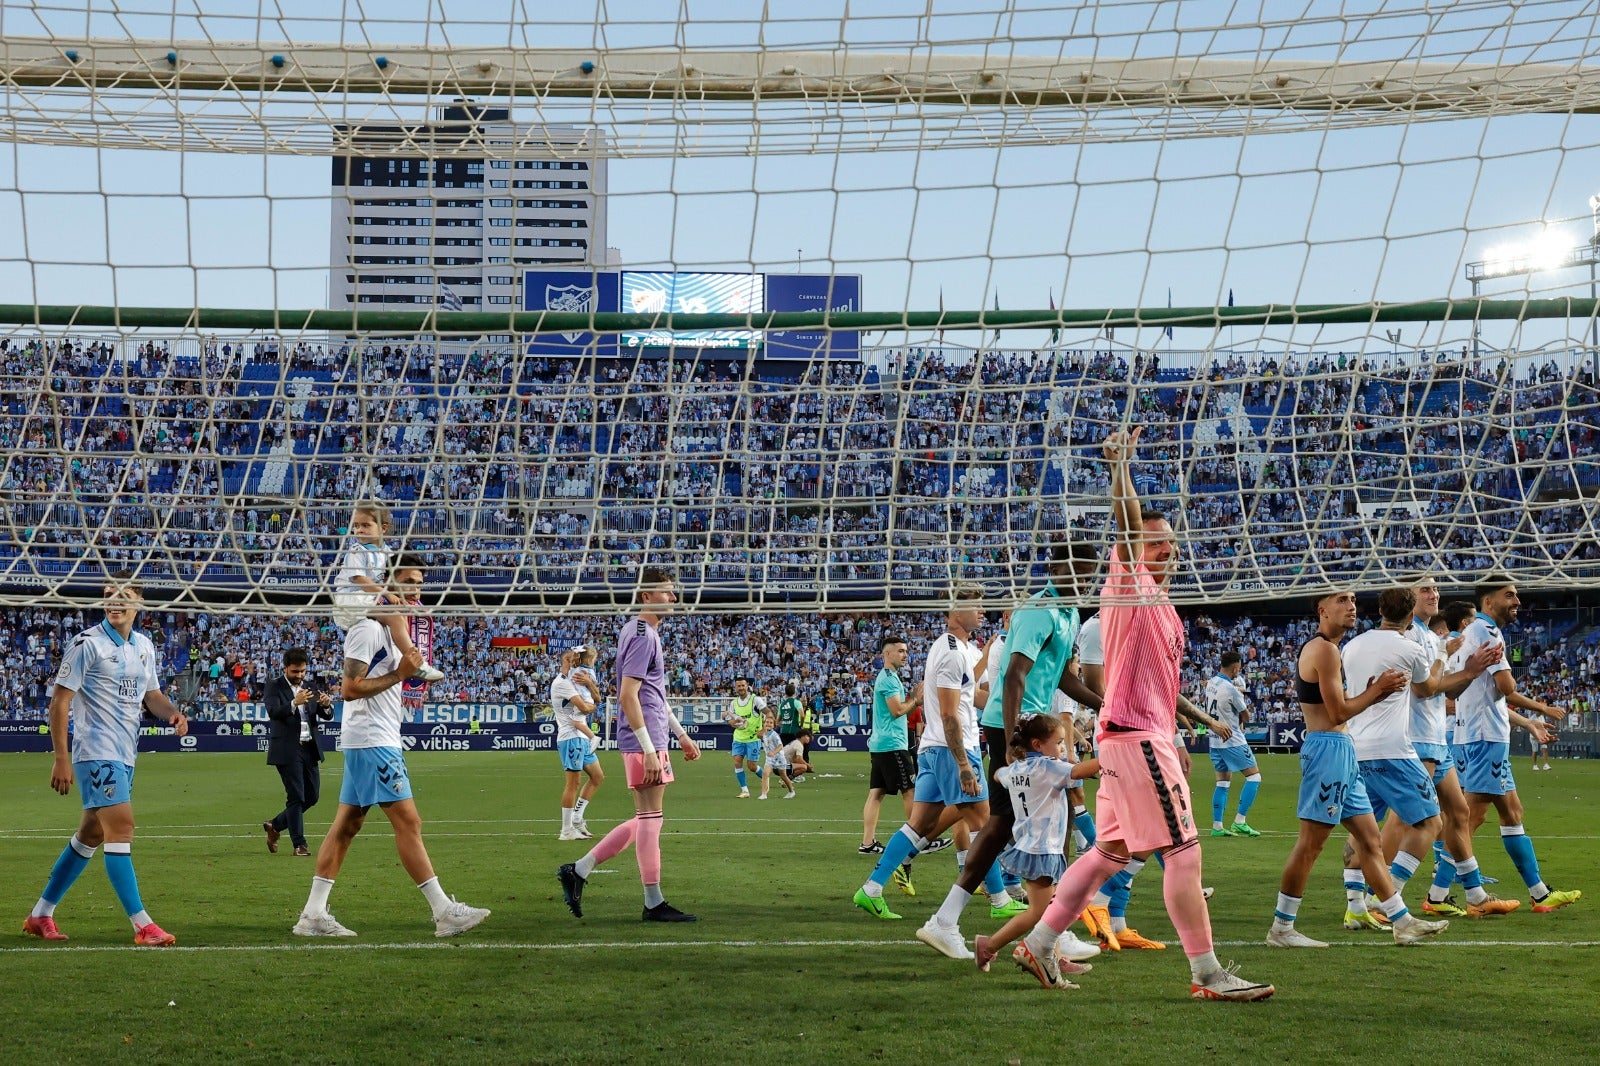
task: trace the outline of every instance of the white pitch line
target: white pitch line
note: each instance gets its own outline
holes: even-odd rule
[[[441,941],[434,940],[411,943],[395,942],[369,944],[314,941],[256,945],[178,945],[163,949],[142,948],[131,945],[87,945],[83,946],[0,948],[0,955],[63,952],[81,953],[134,952],[145,954],[328,951],[400,951],[423,950],[497,951],[540,951],[666,949],[740,950],[754,948],[895,947],[925,949],[919,941],[901,939],[822,939],[814,940],[770,940],[525,942],[521,943]],[[1424,949],[1447,948],[1600,948],[1600,941],[1431,941]],[[1393,943],[1369,941],[1332,941],[1329,946],[1383,950],[1394,950]],[[1217,941],[1217,947],[1264,947],[1263,940]]]

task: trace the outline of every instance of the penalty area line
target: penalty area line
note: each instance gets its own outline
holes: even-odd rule
[[[481,942],[439,941],[363,943],[327,942],[317,937],[288,943],[252,945],[180,945],[159,949],[122,945],[0,947],[0,956],[17,954],[135,952],[153,954],[330,951],[404,951],[427,950],[484,951],[541,951],[671,949],[743,950],[753,948],[786,948],[879,947],[927,949],[919,941],[902,939],[732,940],[531,942]],[[1432,941],[1425,948],[1600,948],[1600,941],[1531,941],[1497,940],[1489,941]],[[1361,941],[1334,941],[1330,947],[1391,950],[1396,946],[1389,942]],[[1216,941],[1217,947],[1264,947],[1264,942],[1255,940]]]

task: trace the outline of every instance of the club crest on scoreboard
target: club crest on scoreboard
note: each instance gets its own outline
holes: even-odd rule
[[[576,313],[592,313],[594,309],[594,289],[580,286],[564,286],[546,285],[545,294],[545,308],[552,311]],[[562,333],[561,336],[570,343],[576,343],[584,331]]]

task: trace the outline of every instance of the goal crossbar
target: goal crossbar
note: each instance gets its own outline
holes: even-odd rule
[[[12,87],[227,91],[441,97],[452,96],[716,101],[761,99],[962,106],[1177,108],[1244,110],[1584,113],[1600,112],[1600,65],[1431,62],[1410,58],[1377,63],[1175,57],[1157,59],[863,51],[705,51],[689,49],[571,50],[352,44],[172,41],[14,36],[0,42],[0,81]]]

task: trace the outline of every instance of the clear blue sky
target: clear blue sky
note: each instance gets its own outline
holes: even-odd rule
[[[1431,121],[1334,131],[1308,115],[1294,133],[977,150],[612,160],[609,239],[630,267],[695,269],[834,270],[863,274],[867,309],[919,309],[1001,307],[1166,305],[1241,303],[1402,301],[1468,295],[1462,264],[1538,234],[1547,220],[1576,245],[1591,235],[1587,198],[1600,190],[1600,117],[1582,115]],[[1192,56],[1574,63],[1600,50],[1593,5],[1579,2],[1459,3],[1424,18],[1413,3],[1000,3],[990,0],[934,1],[884,0],[846,5],[838,0],[777,0],[764,6],[730,0],[705,3],[377,2],[134,0],[116,6],[94,0],[91,15],[0,3],[0,34],[242,40],[553,46],[608,51],[630,47],[904,50],[909,46],[970,55],[998,35],[1003,55]],[[10,146],[0,153],[0,285],[12,302],[308,307],[324,305],[328,251],[328,164],[324,158]],[[1586,294],[1588,275],[1571,271],[1537,277],[1536,294]],[[563,101],[540,113],[549,120],[606,123],[606,110]],[[1297,330],[1296,342],[1353,345],[1364,330]],[[1565,324],[1529,327],[1523,344],[1560,339]],[[1207,343],[1207,331],[1178,331],[1177,348]],[[1506,343],[1511,332],[1491,324],[1485,338]],[[1466,327],[1449,326],[1443,336],[1459,342]],[[1528,291],[1517,278],[1501,290]]]

